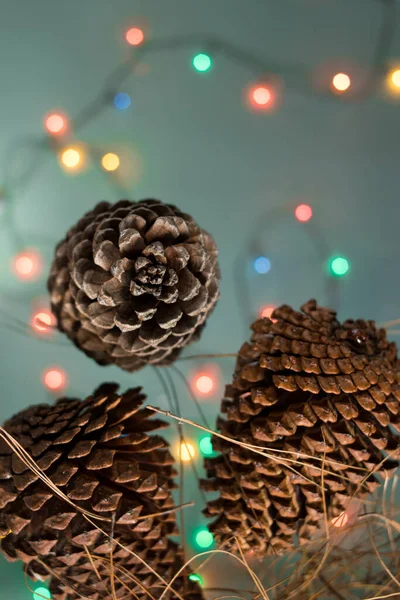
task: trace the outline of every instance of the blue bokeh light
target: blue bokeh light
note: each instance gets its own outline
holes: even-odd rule
[[[259,256],[259,257],[255,259],[253,265],[256,272],[260,274],[264,274],[268,272],[271,268],[271,264],[269,259],[263,256]]]
[[[117,109],[122,110],[126,109],[130,106],[131,102],[130,96],[126,93],[122,92],[115,94],[114,100],[114,104]]]

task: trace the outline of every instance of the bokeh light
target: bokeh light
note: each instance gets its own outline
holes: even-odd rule
[[[400,69],[398,65],[397,67],[388,72],[386,81],[389,92],[393,94],[394,95],[399,96],[400,94]]]
[[[44,125],[47,132],[53,135],[61,134],[66,132],[67,126],[67,120],[64,116],[59,113],[51,113],[45,117]]]
[[[126,32],[125,37],[127,43],[133,46],[137,46],[141,44],[144,40],[144,34],[142,30],[140,28],[134,27],[135,28],[131,28]]]
[[[338,257],[333,258],[330,262],[330,269],[333,275],[340,277],[340,276],[344,276],[348,272],[350,267],[349,262],[346,258],[338,256],[340,257]]]
[[[276,307],[271,305],[264,305],[260,310],[260,317],[263,318],[271,318],[271,316]]]
[[[336,528],[340,528],[345,527],[349,520],[349,517],[346,511],[342,511],[339,515],[339,516],[334,518],[331,520],[331,524]]]
[[[195,69],[199,72],[204,72],[208,71],[211,67],[212,65],[212,61],[210,56],[204,53],[200,53],[196,55],[195,55],[192,62]]]
[[[252,89],[252,100],[257,106],[264,107],[271,103],[272,99],[272,95],[270,90],[267,87],[261,86]]]
[[[197,391],[203,394],[207,394],[211,392],[212,391],[214,387],[214,383],[213,379],[210,375],[202,374],[203,375],[198,375],[195,380],[195,387]]]
[[[204,583],[204,581],[203,579],[200,575],[193,573],[188,576],[190,581],[197,582],[201,587]]]
[[[259,274],[264,274],[268,273],[271,267],[271,263],[269,259],[268,258],[263,256],[260,256],[254,260],[253,264],[255,271]]]
[[[40,253],[35,250],[27,250],[19,253],[13,258],[12,265],[14,273],[19,280],[34,280],[39,276],[42,266],[42,259]]]
[[[61,162],[64,167],[70,170],[76,169],[80,167],[82,163],[82,154],[80,150],[76,148],[65,148],[61,153]]]
[[[51,599],[52,597],[50,591],[46,588],[42,586],[41,587],[37,587],[33,592],[33,600],[38,600]]]
[[[131,99],[128,93],[120,92],[114,96],[114,106],[119,110],[124,110],[129,107],[131,103]]]
[[[198,530],[196,534],[195,539],[197,546],[203,549],[206,549],[212,546],[214,542],[214,538],[212,533],[207,529],[209,528],[203,528],[199,530]]]
[[[61,368],[57,367],[50,367],[44,371],[42,377],[44,386],[51,391],[59,391],[65,388],[67,384],[67,377],[65,372]]]
[[[351,84],[351,80],[349,76],[345,73],[338,73],[333,77],[332,82],[333,89],[339,92],[343,92],[347,90],[350,86]]]
[[[120,161],[119,156],[113,153],[107,153],[102,157],[101,162],[103,168],[107,171],[113,171],[117,170],[120,164]]]
[[[305,222],[309,221],[312,217],[313,213],[311,206],[310,206],[306,204],[301,204],[296,207],[295,212],[295,216],[297,220],[301,222]]]
[[[42,334],[48,334],[53,332],[53,328],[55,325],[55,319],[53,315],[50,310],[46,309],[42,309],[35,312],[32,317],[31,322],[32,329],[36,332]]]
[[[213,449],[211,435],[207,434],[200,439],[199,444],[199,449],[203,456],[212,456],[216,454]]]
[[[195,450],[194,445],[189,442],[185,441],[180,444],[179,449],[179,458],[184,462],[188,462],[193,458],[194,458],[196,453]]]

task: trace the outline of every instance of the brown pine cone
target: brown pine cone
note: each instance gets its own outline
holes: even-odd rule
[[[81,349],[101,365],[115,364],[128,371],[134,371],[148,364],[166,365],[174,362],[183,347],[198,339],[210,312],[219,298],[219,281],[218,252],[212,237],[198,226],[192,218],[175,207],[156,200],[145,200],[138,202],[123,200],[113,205],[103,201],[84,216],[67,234],[65,239],[58,245],[48,281],[52,307],[60,329]]]
[[[232,385],[228,386],[221,407],[227,418],[219,420],[218,427],[224,435],[245,443],[291,453],[274,453],[275,458],[267,458],[215,436],[213,440],[214,447],[222,456],[206,460],[208,479],[202,483],[205,490],[221,492],[219,498],[208,503],[207,516],[216,517],[210,528],[218,541],[234,546],[232,536],[236,536],[243,549],[252,549],[259,553],[279,553],[293,548],[295,533],[300,544],[306,543],[318,528],[324,513],[321,489],[321,462],[307,457],[325,459],[324,476],[325,497],[329,518],[339,515],[346,507],[353,493],[360,497],[374,490],[382,478],[395,471],[399,456],[400,408],[400,368],[395,344],[387,342],[385,330],[376,328],[374,321],[348,320],[340,325],[333,310],[318,307],[313,299],[298,312],[286,305],[275,310],[271,319],[259,319],[252,325],[253,333],[250,342],[243,345],[239,352]],[[288,462],[285,458],[304,462],[305,466]],[[381,462],[390,451],[392,460]]]
[[[118,543],[126,545],[147,560],[152,568],[168,576],[179,557],[176,547],[166,536],[178,534],[174,513],[164,513],[175,506],[170,491],[175,487],[173,461],[165,440],[153,432],[165,426],[164,422],[150,417],[155,414],[142,406],[145,397],[137,387],[119,395],[117,384],[104,384],[84,401],[62,398],[53,406],[45,404],[33,406],[19,413],[5,423],[4,427],[34,459],[39,467],[74,505],[61,498],[49,487],[2,440],[0,446],[0,523],[1,549],[9,561],[22,560],[27,566],[27,573],[34,578],[49,577],[49,571],[56,576],[52,586],[54,598],[65,599],[64,583],[93,586],[93,595],[85,591],[89,598],[99,599],[104,597],[104,581],[99,582],[87,553],[100,558],[94,561],[102,572],[106,570],[104,556],[108,559],[111,548],[115,549],[114,563],[138,575],[140,581],[153,581],[153,576],[133,557],[122,550]],[[79,509],[88,511],[106,519],[88,521]],[[112,544],[109,536],[114,529]]]

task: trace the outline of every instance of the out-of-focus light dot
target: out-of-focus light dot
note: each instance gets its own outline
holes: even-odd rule
[[[76,149],[72,148],[67,148],[62,152],[61,157],[62,164],[69,169],[73,169],[79,166],[81,162],[81,156],[80,152]]]
[[[195,449],[193,445],[190,443],[185,441],[180,444],[179,452],[179,456],[182,461],[187,462],[194,458],[195,454]]]
[[[271,316],[276,307],[272,306],[263,306],[260,311],[260,314],[261,318],[271,318]]]
[[[40,333],[47,333],[51,332],[52,328],[55,324],[55,320],[53,314],[48,310],[44,309],[35,313],[32,318],[31,325],[34,330]]]
[[[391,81],[393,85],[397,88],[400,88],[400,69],[397,69],[391,73]]]
[[[188,576],[189,580],[198,583],[201,587],[204,583],[202,578],[200,575],[193,573]]]
[[[263,256],[257,257],[254,261],[253,265],[256,272],[260,274],[265,274],[270,271],[271,265],[270,260]]]
[[[256,87],[252,92],[252,98],[255,104],[259,106],[263,106],[264,107],[270,103],[272,99],[272,95],[270,91],[267,87],[261,86],[260,87]]]
[[[331,260],[330,266],[332,273],[336,276],[342,276],[346,274],[349,270],[350,266],[348,261],[346,258],[342,257],[336,257]]]
[[[214,387],[214,383],[212,377],[208,375],[201,375],[196,378],[195,385],[196,389],[201,393],[206,394],[212,391]]]
[[[47,588],[43,587],[37,587],[33,592],[33,600],[38,600],[51,599],[52,597],[50,592]]]
[[[338,73],[333,77],[332,82],[332,84],[335,89],[340,92],[346,91],[350,86],[351,82],[350,78],[347,74],[343,73]]]
[[[117,109],[122,110],[126,109],[130,106],[131,102],[130,96],[126,93],[122,92],[115,94],[114,100],[114,104]]]
[[[14,257],[13,262],[13,269],[16,276],[21,280],[31,280],[36,278],[40,272],[41,268],[41,258],[38,252],[30,251],[26,251],[20,253]]]
[[[309,221],[312,217],[313,213],[311,206],[310,206],[306,204],[301,204],[296,207],[295,212],[295,216],[297,220],[301,222],[305,222]]]
[[[58,113],[52,113],[45,118],[45,127],[48,132],[52,134],[58,134],[63,133],[66,129],[67,123],[65,117]]]
[[[195,55],[192,62],[195,69],[199,72],[204,72],[208,71],[211,67],[212,63],[210,56],[204,53],[198,53],[200,54]]]
[[[114,171],[119,168],[120,162],[119,156],[113,153],[108,153],[103,156],[101,161],[103,168],[107,171]]]
[[[201,452],[204,456],[211,456],[215,454],[213,448],[211,439],[211,435],[206,435],[201,438],[199,442],[199,448]]]
[[[344,511],[342,511],[339,515],[339,516],[332,519],[331,523],[334,527],[339,528],[345,527],[348,522],[349,519],[348,514]]]
[[[53,391],[57,391],[61,390],[65,387],[67,382],[67,378],[65,373],[62,369],[53,367],[48,369],[44,371],[43,376],[43,383],[47,389]]]
[[[144,39],[144,35],[143,31],[139,28],[131,28],[125,33],[125,38],[128,43],[129,44],[133,46],[137,46],[141,44],[142,43]]]
[[[213,543],[214,542],[214,538],[211,532],[206,528],[205,528],[198,531],[195,537],[196,544],[201,548],[205,549],[210,547]]]

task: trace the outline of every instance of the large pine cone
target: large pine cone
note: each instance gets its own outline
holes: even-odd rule
[[[80,598],[79,593],[96,600],[104,597],[106,585],[110,590],[109,565],[110,552],[113,547],[116,575],[140,597],[147,597],[144,591],[124,574],[124,568],[147,588],[159,588],[160,581],[139,559],[120,547],[120,543],[137,554],[168,582],[182,564],[182,558],[176,545],[166,537],[177,534],[175,513],[164,513],[175,506],[170,492],[174,487],[173,459],[162,436],[149,434],[166,425],[161,420],[150,418],[154,413],[141,406],[145,397],[137,387],[119,395],[117,385],[105,384],[84,401],[62,398],[53,406],[45,404],[33,406],[19,413],[4,424],[4,428],[25,448],[48,477],[75,506],[59,497],[2,441],[0,445],[0,522],[1,548],[8,561],[22,560],[27,566],[27,573],[36,579],[54,574],[51,587],[54,598],[59,600]],[[93,518],[91,524],[77,507],[103,517],[104,521]],[[185,575],[176,582],[175,590],[183,589],[183,583],[195,590]],[[116,580],[115,584],[121,596],[126,595],[126,588]],[[101,576],[100,582],[88,555],[89,551]],[[113,528],[113,542],[109,539]],[[96,525],[106,533],[101,534]]]
[[[312,299],[298,312],[285,305],[275,310],[271,319],[259,320],[252,324],[253,336],[240,348],[232,386],[228,386],[221,407],[227,418],[219,420],[218,427],[224,435],[245,443],[290,453],[275,453],[276,459],[267,458],[215,436],[213,441],[214,447],[223,455],[207,460],[208,478],[203,485],[208,491],[220,491],[220,498],[209,502],[206,514],[216,518],[210,527],[218,541],[233,545],[232,535],[237,537],[242,548],[261,553],[279,553],[294,547],[293,535],[297,533],[299,544],[307,543],[316,531],[324,514],[321,487],[321,459],[325,460],[324,477],[325,497],[329,519],[344,511],[351,496],[356,493],[360,497],[374,490],[381,478],[392,473],[397,466],[399,439],[395,432],[400,432],[400,368],[397,361],[395,344],[387,342],[385,330],[377,329],[373,321],[349,320],[340,325],[334,311],[318,307]],[[284,458],[304,462],[306,466],[289,462]],[[381,461],[392,451],[392,460]]]
[[[175,207],[152,199],[135,202],[124,200],[112,205],[103,201],[84,216],[69,232],[57,248],[48,283],[52,307],[60,329],[83,351],[102,365],[115,364],[128,371],[134,371],[149,363],[163,365],[172,363],[176,359],[182,348],[198,338],[209,314],[216,304],[219,294],[219,281],[218,252],[212,237],[198,226],[192,218]]]

